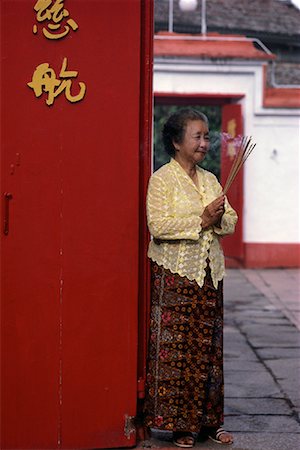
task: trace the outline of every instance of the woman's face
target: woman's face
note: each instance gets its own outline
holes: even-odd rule
[[[184,137],[181,143],[172,142],[176,150],[175,159],[181,159],[182,161],[189,162],[195,164],[203,161],[209,148],[209,130],[207,125],[204,121],[200,120],[189,120],[186,124]]]

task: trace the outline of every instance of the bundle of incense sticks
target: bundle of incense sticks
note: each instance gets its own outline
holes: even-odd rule
[[[239,171],[253,150],[257,143],[251,143],[252,137],[242,137],[240,145],[238,148],[231,168],[228,177],[224,186],[223,193],[226,194],[231,186]]]

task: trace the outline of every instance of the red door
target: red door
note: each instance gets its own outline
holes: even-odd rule
[[[243,134],[242,112],[240,104],[228,104],[222,107],[222,132],[225,137],[222,141],[221,164],[221,183],[224,186],[232,164],[235,152],[235,138]],[[244,254],[243,249],[243,170],[241,169],[230,189],[228,193],[228,198],[231,204],[238,214],[239,218],[234,235],[226,237],[222,243],[225,255],[228,263],[242,262]]]
[[[1,449],[104,448],[134,446],[135,435],[131,420],[136,414],[137,368],[139,217],[140,152],[146,153],[140,138],[151,126],[151,120],[146,121],[141,96],[149,95],[150,83],[145,83],[143,77],[152,68],[149,64],[149,40],[151,36],[151,1],[102,0],[97,2],[77,0],[65,1],[69,15],[64,15],[59,28],[49,27],[50,20],[39,21],[33,8],[39,2],[33,1],[2,0],[1,4],[2,38],[1,98],[2,116],[1,155],[1,191],[2,195],[1,240],[2,247],[1,292]],[[26,83],[32,83],[36,67],[49,63],[48,79],[54,72],[57,84],[53,101],[44,84],[41,95]],[[83,82],[87,89],[81,101],[75,99],[82,86]],[[67,31],[60,39],[49,39],[46,35]],[[72,84],[70,91],[62,83],[68,76]],[[49,12],[53,22],[55,11]],[[146,29],[149,37],[142,36]]]

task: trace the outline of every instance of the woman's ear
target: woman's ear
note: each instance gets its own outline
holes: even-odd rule
[[[179,146],[178,142],[177,142],[174,140],[172,140],[172,143],[175,150],[178,151],[180,150],[180,146]]]

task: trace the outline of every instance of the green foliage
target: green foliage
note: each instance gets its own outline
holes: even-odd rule
[[[221,108],[217,106],[197,106],[193,105],[192,108],[201,111],[208,116],[210,127],[210,137],[211,141],[210,145],[210,149],[206,156],[205,160],[201,163],[201,167],[210,171],[216,175],[219,180],[220,178],[220,152],[221,142],[220,138],[221,118]],[[162,141],[161,131],[165,122],[170,115],[180,109],[188,107],[189,106],[165,105],[156,105],[154,108],[154,170],[156,170],[164,164],[168,162],[170,159],[169,155],[165,152]]]

